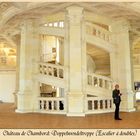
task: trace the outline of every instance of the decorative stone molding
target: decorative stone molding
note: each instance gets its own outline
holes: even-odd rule
[[[111,29],[112,33],[119,34],[123,32],[129,31],[131,28],[129,21],[125,20],[126,19],[120,18],[122,19],[114,20],[111,25]]]
[[[71,24],[79,24],[83,19],[83,8],[82,7],[74,6],[70,6],[72,7],[68,7],[67,9],[68,15],[67,13],[68,20],[69,20]]]
[[[0,11],[1,13],[8,9],[10,6],[11,5],[5,2],[1,2],[0,5]]]

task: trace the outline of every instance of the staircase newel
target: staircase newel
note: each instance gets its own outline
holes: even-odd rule
[[[67,8],[67,17],[66,15],[67,21],[67,25],[68,25],[66,30],[67,33],[66,46],[68,50],[66,53],[68,54],[66,63],[65,63],[68,67],[68,86],[67,103],[67,107],[68,111],[67,112],[67,116],[85,116],[85,92],[86,78],[85,74],[86,70],[86,52],[85,37],[84,39],[85,34],[83,22],[84,22],[83,13],[84,12],[82,7],[72,6]]]

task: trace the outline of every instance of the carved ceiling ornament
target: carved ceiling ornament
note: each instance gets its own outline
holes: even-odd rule
[[[10,4],[5,2],[1,2],[0,5],[0,13],[5,11],[6,10],[10,7]]]

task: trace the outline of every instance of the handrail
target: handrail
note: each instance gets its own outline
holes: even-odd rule
[[[49,22],[43,25],[46,27],[61,28],[64,28],[64,21],[56,21],[52,22]]]
[[[96,100],[100,100],[111,99],[112,101],[112,97],[85,97],[89,100],[92,99]]]
[[[104,88],[105,89],[112,90],[113,80],[110,78],[100,75],[98,75],[94,73],[87,73],[87,85],[97,88],[96,87]]]
[[[54,64],[48,63],[39,62],[40,65],[48,66],[53,67],[64,69],[64,66],[58,64]]]
[[[101,38],[99,39],[103,39],[103,40],[108,42],[111,43],[112,41],[111,36],[111,32],[107,30],[92,23],[86,22],[87,35],[88,34]]]
[[[93,26],[98,29],[103,31],[104,32],[109,33],[107,34],[111,34],[111,32],[105,29],[104,28],[97,25],[93,23],[87,22],[86,21],[86,25]]]
[[[38,97],[38,99],[43,100],[54,100],[52,101],[57,100],[65,100],[65,98],[63,97]]]
[[[44,63],[40,62],[39,65],[39,70],[40,74],[46,75],[59,78],[63,79],[64,77],[64,66],[61,66],[56,64]]]
[[[56,53],[55,52],[53,53],[47,53],[49,54],[45,53],[47,54],[43,54],[40,56],[40,60],[43,62],[47,62],[52,60],[56,60]]]
[[[39,109],[40,111],[44,111],[45,113],[45,111],[49,113],[50,111],[50,113],[53,112],[57,112],[58,114],[62,112],[65,112],[66,107],[65,98],[63,97],[64,98],[60,97],[38,97],[39,105]]]
[[[113,82],[114,81],[110,78],[106,76],[101,75],[93,73],[87,73],[87,75],[94,75],[95,76],[106,80],[111,81]]]
[[[95,111],[102,113],[105,111],[105,112],[108,111],[112,111],[113,109],[113,100],[110,96],[110,98],[104,97],[87,97],[86,100],[87,106],[86,111],[87,109],[87,112],[95,113]]]

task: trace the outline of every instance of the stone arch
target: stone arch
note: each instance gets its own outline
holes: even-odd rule
[[[102,75],[106,75],[106,76],[110,75],[110,53],[107,51],[103,49],[96,46],[97,45],[89,44],[87,42],[87,53],[93,61],[94,73],[96,73]]]

